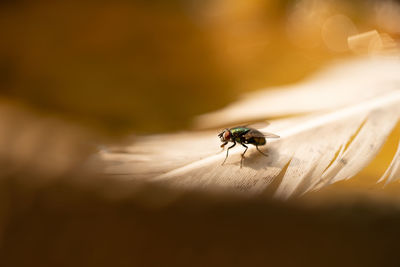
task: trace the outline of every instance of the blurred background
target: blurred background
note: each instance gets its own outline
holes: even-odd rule
[[[87,166],[87,160],[100,142],[116,142],[132,134],[145,134],[190,129],[193,116],[221,108],[247,92],[273,86],[298,82],[334,60],[359,56],[348,48],[347,37],[376,29],[391,43],[398,43],[400,38],[400,1],[386,0],[219,0],[47,1],[2,0],[0,4],[0,258],[4,266],[97,266],[159,266],[162,259],[173,266],[204,265],[214,261],[217,266],[253,266],[269,260],[272,266],[310,266],[311,262],[319,262],[318,266],[343,265],[337,255],[342,255],[351,266],[394,266],[400,221],[398,206],[380,199],[366,203],[357,201],[322,209],[310,210],[265,199],[245,200],[229,196],[188,195],[152,186],[133,183],[127,186],[94,172],[96,166]],[[400,130],[398,126],[376,161],[349,184],[358,190],[368,176],[369,189],[393,157]],[[344,189],[339,183],[319,194],[336,194]],[[295,252],[290,258],[285,251]]]
[[[292,0],[219,0],[83,1],[43,1],[0,1],[0,27],[2,40],[0,44],[0,94],[2,99],[61,116],[75,122],[114,134],[133,132],[145,133],[176,130],[189,127],[193,116],[220,108],[236,99],[245,92],[270,86],[296,82],[334,59],[349,56],[347,37],[372,30],[387,34],[396,39],[400,34],[400,1]]]

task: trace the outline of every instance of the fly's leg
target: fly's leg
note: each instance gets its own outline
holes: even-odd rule
[[[245,151],[242,153],[241,157],[241,161],[240,168],[242,168],[242,164],[244,160],[244,156],[248,148],[245,144],[242,143],[241,145],[244,147],[245,147]]]
[[[228,142],[225,142],[219,146],[223,149],[221,151],[216,154],[218,154],[224,151],[224,146],[228,144]]]
[[[257,145],[256,148],[261,154],[262,154],[267,157],[268,157],[268,154],[263,153],[261,150],[260,151]]]
[[[234,144],[232,146],[228,147],[225,159],[221,165],[223,165],[227,159],[229,151],[229,149],[233,148],[236,144],[236,142],[234,142]]]

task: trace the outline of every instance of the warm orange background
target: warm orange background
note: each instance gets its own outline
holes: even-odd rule
[[[270,86],[296,82],[333,59],[352,56],[346,49],[346,36],[375,29],[389,34],[394,38],[399,36],[399,5],[392,1],[339,1],[287,0],[283,1],[263,0],[229,0],[207,1],[196,0],[150,1],[42,1],[3,1],[0,5],[0,27],[2,34],[0,45],[0,95],[7,99],[15,99],[19,102],[113,133],[139,132],[143,133],[181,129],[189,126],[194,115],[217,109],[238,98],[245,92]]]

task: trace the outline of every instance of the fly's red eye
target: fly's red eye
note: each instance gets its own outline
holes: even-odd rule
[[[225,131],[223,136],[225,140],[229,140],[230,138],[230,132],[229,131]]]

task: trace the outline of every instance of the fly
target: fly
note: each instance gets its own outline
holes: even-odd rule
[[[263,133],[256,129],[250,127],[244,126],[238,126],[232,128],[226,129],[220,133],[218,135],[222,143],[220,148],[222,148],[230,142],[234,143],[229,147],[228,147],[225,159],[221,165],[223,165],[227,159],[229,153],[229,149],[233,148],[237,143],[241,144],[245,149],[241,155],[241,159],[240,168],[242,167],[243,159],[244,161],[244,156],[248,148],[247,144],[251,144],[255,146],[257,150],[264,156],[269,156],[257,148],[266,144],[266,138],[279,138],[279,136],[271,133]]]

